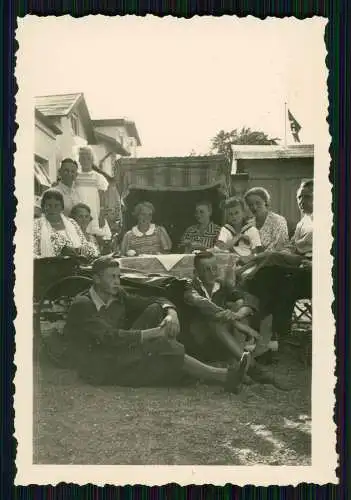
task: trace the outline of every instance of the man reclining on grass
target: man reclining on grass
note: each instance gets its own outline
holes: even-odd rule
[[[175,340],[179,330],[178,316],[173,304],[162,298],[146,298],[129,294],[121,287],[119,261],[109,256],[105,256],[97,259],[93,264],[93,285],[87,292],[77,296],[71,306],[65,327],[64,336],[69,342],[78,374],[88,382],[96,384],[112,384],[139,387],[144,386],[169,385],[180,380],[184,374],[205,382],[223,385],[226,391],[237,393],[240,389],[248,367],[248,354],[238,353],[236,367],[220,368],[209,366],[185,354],[183,345]]]
[[[256,327],[258,319],[258,302],[255,297],[235,287],[235,285],[227,282],[220,282],[218,268],[215,255],[207,250],[196,255],[194,259],[194,279],[185,292],[184,299],[189,308],[190,323],[188,332],[191,337],[196,349],[202,350],[207,359],[212,358],[220,351],[227,356],[239,360],[243,354],[243,350],[238,339],[239,332],[243,334],[252,341],[246,344],[245,349],[253,351],[255,347],[254,341],[258,338],[258,333],[250,327],[256,314]],[[284,385],[271,374],[265,371],[251,356],[247,373],[257,382],[271,384],[280,389],[286,389]]]

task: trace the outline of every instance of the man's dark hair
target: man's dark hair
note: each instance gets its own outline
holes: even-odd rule
[[[214,253],[213,253],[209,251],[205,250],[195,254],[194,261],[194,267],[197,271],[199,266],[199,265],[203,260],[210,259],[214,257]]]
[[[119,268],[120,266],[119,261],[115,258],[109,255],[105,255],[100,257],[95,260],[94,261],[92,265],[92,274],[94,275],[99,274],[105,270],[105,269],[112,268]]]
[[[60,167],[62,167],[65,163],[69,163],[74,164],[78,169],[78,162],[71,158],[64,158],[61,162]]]
[[[301,196],[302,192],[307,189],[307,190],[311,190],[313,194],[314,186],[314,181],[313,179],[309,179],[307,180],[301,181],[301,183],[297,190],[296,195],[297,199]]]
[[[314,180],[312,179],[308,179],[310,180],[305,180],[301,182],[301,184],[299,188],[300,190],[303,189],[307,188],[308,189],[312,189],[313,191],[314,184]]]

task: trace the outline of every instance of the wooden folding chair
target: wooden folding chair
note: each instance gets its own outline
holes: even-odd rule
[[[307,299],[303,299],[296,302],[294,309],[292,321],[292,331],[298,332],[299,343],[302,349],[302,356],[305,367],[310,363],[312,352],[311,354],[312,342],[312,304],[311,300]]]
[[[294,325],[298,325],[302,323],[311,323],[312,321],[312,304],[311,300],[307,299],[296,301],[293,314],[293,323]]]

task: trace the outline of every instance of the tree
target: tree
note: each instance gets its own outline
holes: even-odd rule
[[[219,131],[215,137],[212,140],[211,150],[218,154],[224,154],[231,163],[232,157],[232,152],[231,145],[235,144],[240,145],[277,145],[279,138],[269,138],[264,132],[258,131],[253,131],[247,127],[243,127],[241,130],[235,129],[229,132],[225,132],[224,130]]]

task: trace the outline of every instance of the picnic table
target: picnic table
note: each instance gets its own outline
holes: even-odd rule
[[[124,257],[120,258],[120,264],[122,269],[128,271],[136,271],[147,274],[168,274],[180,278],[186,278],[191,279],[193,275],[194,265],[194,254],[164,254],[162,255],[150,255],[131,257]],[[220,277],[224,279],[225,273],[229,270],[235,271],[236,259],[235,255],[226,253],[218,253],[216,255],[219,269]]]

